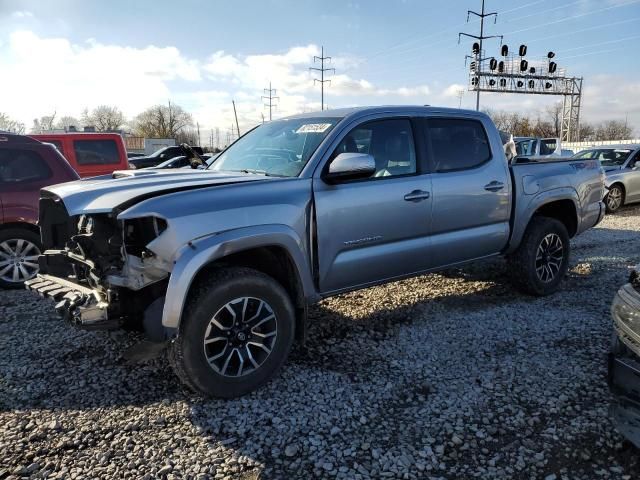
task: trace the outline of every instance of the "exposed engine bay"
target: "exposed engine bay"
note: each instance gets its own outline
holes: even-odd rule
[[[106,329],[122,327],[140,328],[145,311],[153,301],[161,300],[165,292],[167,279],[172,267],[171,263],[157,257],[147,246],[167,228],[166,221],[158,217],[147,217],[124,220],[117,220],[118,211],[88,215],[69,216],[62,202],[52,196],[42,198],[40,202],[40,224],[43,235],[44,254],[40,258],[40,275],[26,284],[28,288],[56,301],[56,311],[74,324],[89,329]]]

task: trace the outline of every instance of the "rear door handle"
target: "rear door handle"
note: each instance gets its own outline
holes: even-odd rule
[[[503,189],[504,188],[504,184],[498,181],[493,181],[483,187],[486,191],[496,192]]]
[[[415,190],[403,196],[405,201],[418,202],[427,199],[430,197],[430,192],[425,191],[421,190]]]

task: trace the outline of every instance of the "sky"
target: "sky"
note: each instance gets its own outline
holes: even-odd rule
[[[261,98],[270,83],[278,98],[273,118],[320,109],[320,85],[314,82],[313,57],[323,53],[331,57],[325,90],[325,101],[328,107],[386,104],[423,104],[475,108],[475,93],[467,91],[468,73],[464,56],[471,53],[471,39],[463,37],[458,43],[458,32],[479,33],[479,21],[472,15],[467,23],[467,10],[480,10],[482,0],[238,0],[230,1],[73,0],[0,0],[0,111],[31,126],[35,117],[52,114],[80,117],[82,110],[104,104],[118,106],[129,119],[154,104],[173,102],[188,110],[201,127],[202,143],[207,144],[210,130],[217,127],[224,136],[234,123],[232,100],[236,102],[241,132],[270,116]],[[499,12],[495,22],[490,17],[485,22],[485,35],[504,35],[503,42],[513,50],[526,43],[530,59],[543,58],[549,50],[556,52],[555,60],[571,76],[584,77],[582,121],[626,120],[640,137],[640,62],[636,61],[640,44],[640,0],[486,0],[486,12]],[[544,108],[562,97],[482,93],[481,108],[501,109],[544,116]],[[485,55],[499,55],[500,38],[485,41]]]

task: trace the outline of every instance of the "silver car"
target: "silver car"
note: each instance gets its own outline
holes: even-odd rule
[[[605,200],[607,212],[612,213],[616,211],[623,205],[640,202],[640,144],[628,144],[624,145],[613,145],[594,148],[582,151],[574,155],[573,159],[598,159],[606,173],[605,185],[608,190]]]

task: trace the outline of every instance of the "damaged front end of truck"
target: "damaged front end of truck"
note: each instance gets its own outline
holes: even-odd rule
[[[632,272],[628,283],[619,289],[614,299],[611,309],[615,332],[609,357],[608,376],[609,386],[614,399],[611,409],[611,413],[617,429],[638,448],[640,448],[640,264]]]
[[[163,298],[172,266],[172,262],[157,255],[147,246],[167,229],[167,221],[157,215],[123,220],[118,218],[124,207],[116,208],[108,212],[69,215],[61,199],[44,190],[40,202],[40,225],[44,250],[39,260],[40,274],[26,283],[27,289],[54,300],[56,311],[70,322],[81,328],[96,330],[105,330],[118,328],[143,329],[158,341],[164,334],[157,331],[161,327],[159,321]]]

